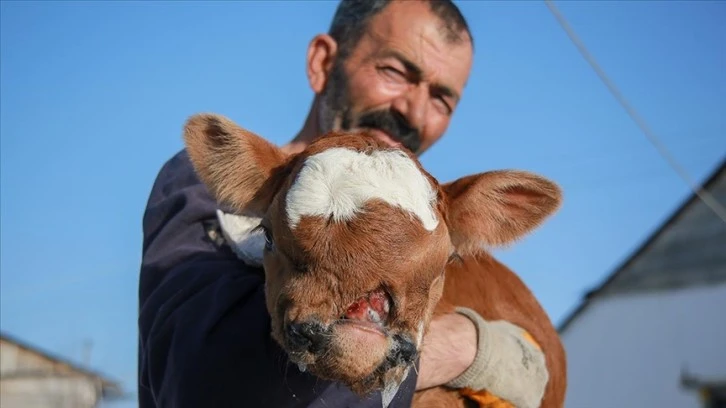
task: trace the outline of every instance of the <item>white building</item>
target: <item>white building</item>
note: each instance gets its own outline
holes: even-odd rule
[[[97,408],[103,399],[123,397],[120,385],[100,374],[38,349],[6,334],[0,334],[0,408]]]
[[[559,329],[568,357],[568,390],[565,406],[571,408],[726,408],[726,223],[694,195],[620,267],[615,270],[600,286],[589,292],[573,313],[564,320]],[[703,185],[721,205],[726,207],[726,165],[725,161]]]

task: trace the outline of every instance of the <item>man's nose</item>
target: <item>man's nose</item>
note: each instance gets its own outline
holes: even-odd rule
[[[421,130],[425,124],[428,102],[428,92],[425,86],[421,85],[413,86],[405,93],[393,100],[392,107],[408,120],[409,125],[416,129]]]
[[[286,330],[289,344],[295,351],[308,351],[315,353],[321,350],[324,346],[327,336],[325,336],[323,327],[318,322],[306,321],[304,322],[292,322],[288,324]]]

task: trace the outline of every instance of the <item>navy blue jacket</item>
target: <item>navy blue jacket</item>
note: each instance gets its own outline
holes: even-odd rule
[[[138,396],[140,408],[161,407],[272,407],[276,408],[299,407],[321,408],[328,407],[381,408],[380,392],[364,400],[359,399],[346,386],[321,380],[307,373],[301,373],[270,336],[270,317],[265,307],[263,270],[244,265],[227,246],[214,238],[210,231],[219,231],[215,213],[218,206],[195,174],[185,151],[181,151],[163,166],[152,188],[143,219],[143,247],[139,294],[139,349]],[[390,407],[397,408],[410,407],[417,377],[412,369]]]

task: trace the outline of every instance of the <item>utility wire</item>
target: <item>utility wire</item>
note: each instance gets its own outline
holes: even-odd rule
[[[586,48],[584,44],[551,0],[543,0],[560,25],[585,59],[595,71],[601,80],[628,114],[658,151],[661,155],[699,198],[726,224],[726,209],[708,192],[693,182],[691,178],[684,168],[680,165],[664,145],[650,129],[645,122],[643,118],[639,116],[635,110],[628,102],[609,77],[605,73]]]

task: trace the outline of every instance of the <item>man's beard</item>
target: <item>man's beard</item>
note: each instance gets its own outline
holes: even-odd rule
[[[346,131],[356,128],[377,129],[386,133],[395,141],[399,143],[417,155],[421,145],[421,139],[418,130],[410,124],[406,118],[398,112],[392,109],[385,109],[366,112],[357,115],[353,112],[348,90],[348,79],[343,68],[343,63],[341,59],[337,59],[321,96],[321,100],[319,121],[322,135],[336,129]]]

